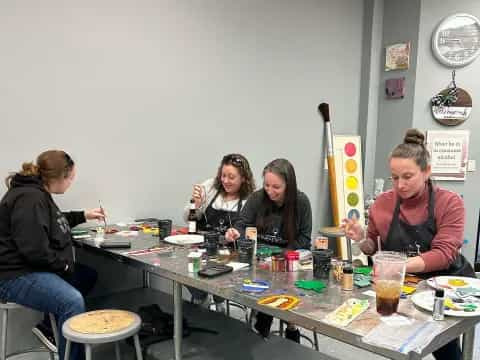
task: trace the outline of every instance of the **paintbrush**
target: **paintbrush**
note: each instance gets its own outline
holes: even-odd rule
[[[99,201],[99,206],[101,211],[104,216],[103,220],[104,224],[104,233],[106,234],[107,229],[107,225],[106,220],[105,212],[101,204],[100,199]]]

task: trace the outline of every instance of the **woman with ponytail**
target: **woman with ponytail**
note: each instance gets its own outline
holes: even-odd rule
[[[452,275],[475,276],[474,270],[459,251],[463,243],[464,236],[465,212],[463,200],[458,194],[433,185],[431,178],[430,155],[426,148],[424,135],[418,129],[408,129],[402,143],[396,146],[390,155],[389,160],[393,188],[379,195],[370,209],[368,227],[365,231],[360,224],[348,219],[344,220],[347,237],[359,242],[361,250],[369,256],[378,251],[376,238],[380,237],[382,250],[406,252],[408,256],[406,271],[426,278],[439,275]],[[461,353],[457,339],[432,353],[437,360],[461,360]]]
[[[74,263],[71,228],[90,219],[102,220],[105,216],[102,209],[95,209],[84,211],[61,212],[50,194],[63,194],[68,190],[74,180],[76,171],[74,161],[66,152],[59,150],[50,150],[39,155],[35,163],[23,163],[21,171],[9,175],[6,179],[7,191],[0,202],[0,300],[17,303],[42,312],[55,314],[59,330],[68,318],[85,311],[84,296],[92,288],[96,280],[96,272],[84,265]],[[47,327],[44,321],[32,330],[52,351],[58,346],[59,359],[64,359],[65,341],[61,335],[58,344],[53,344]],[[71,359],[77,360],[83,357],[81,345],[72,345]]]

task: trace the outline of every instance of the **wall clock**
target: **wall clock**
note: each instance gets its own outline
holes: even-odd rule
[[[443,64],[452,67],[462,67],[472,62],[480,53],[480,22],[475,16],[463,13],[459,13],[447,17],[441,21],[435,30],[432,36],[432,50],[436,58]]]

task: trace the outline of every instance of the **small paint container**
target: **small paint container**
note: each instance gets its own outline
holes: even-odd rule
[[[158,221],[159,235],[159,240],[163,240],[166,237],[171,235],[172,227],[172,220],[168,219],[163,219]]]
[[[328,237],[324,236],[317,236],[314,241],[314,248],[317,249],[328,249],[329,241],[328,242]]]
[[[242,263],[247,263],[251,265],[253,260],[254,252],[253,254],[254,248],[254,242],[250,240],[246,239],[242,239],[237,241],[238,249],[238,261]]]
[[[202,253],[198,252],[190,252],[188,255],[188,272],[193,273],[197,273],[200,269]]]
[[[287,263],[287,271],[290,272],[294,272],[299,270],[299,253],[296,251],[287,251],[285,255]]]
[[[204,235],[204,242],[207,254],[210,258],[216,256],[218,251],[219,235],[217,232],[209,232]]]
[[[342,286],[341,284],[342,290],[348,291],[352,291],[353,289],[353,269],[350,265],[343,267],[343,271]]]
[[[322,249],[318,250],[312,250],[313,262],[313,272],[314,278],[323,280],[328,281],[329,279],[331,264],[331,258],[334,251],[327,249]]]
[[[285,258],[283,255],[273,255],[271,259],[271,271],[274,272],[285,272],[286,269]]]

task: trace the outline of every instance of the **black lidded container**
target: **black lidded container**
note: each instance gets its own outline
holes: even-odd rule
[[[242,263],[247,263],[251,265],[252,263],[254,242],[251,240],[243,238],[242,238],[237,241],[238,251],[238,261]]]
[[[313,263],[313,272],[314,278],[323,280],[328,281],[329,279],[331,264],[331,260],[333,253],[333,251],[329,249],[318,249],[312,251]]]
[[[217,232],[211,231],[204,234],[204,243],[207,254],[210,257],[217,256],[219,243],[219,233]]]

